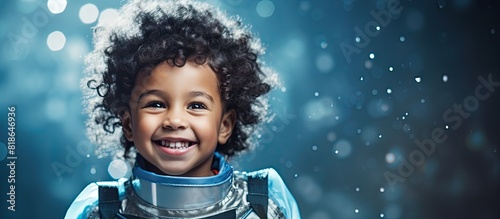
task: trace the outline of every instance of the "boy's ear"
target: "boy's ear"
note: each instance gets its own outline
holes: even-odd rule
[[[225,112],[222,118],[218,138],[218,143],[221,144],[225,144],[231,135],[236,121],[236,113],[233,109],[229,111]]]
[[[125,137],[128,141],[133,141],[132,123],[131,120],[130,112],[127,110],[126,110],[121,117],[121,121],[123,133]]]

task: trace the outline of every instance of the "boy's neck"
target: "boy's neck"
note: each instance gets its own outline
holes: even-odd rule
[[[136,161],[140,167],[147,171],[152,172],[159,175],[169,175],[170,177],[170,174],[167,174],[162,171],[154,165],[145,159],[142,155],[138,154],[136,155],[141,157],[138,160],[136,157]],[[210,169],[207,175],[206,176],[218,175],[217,174],[217,173]],[[211,161],[212,163],[214,158],[212,158]],[[217,171],[218,173],[218,170]]]

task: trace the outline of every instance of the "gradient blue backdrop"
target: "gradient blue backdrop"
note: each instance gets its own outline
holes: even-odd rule
[[[500,200],[499,115],[500,87],[490,87],[489,96],[482,101],[475,98],[476,87],[482,84],[478,76],[500,82],[500,8],[497,1],[447,0],[420,1],[402,0],[368,0],[277,1],[219,0],[210,2],[242,18],[262,40],[268,50],[263,60],[278,72],[285,87],[272,92],[270,113],[275,119],[265,125],[260,137],[261,145],[253,152],[233,161],[239,169],[252,170],[272,166],[281,174],[298,201],[303,218],[500,218],[498,204]],[[98,159],[91,151],[94,147],[86,139],[84,122],[86,117],[82,112],[80,86],[83,57],[91,48],[91,27],[96,25],[88,4],[83,11],[82,6],[89,3],[95,6],[103,19],[121,5],[119,1],[69,1],[60,13],[54,14],[47,7],[47,1],[32,0],[0,1],[0,52],[0,153],[0,218],[62,218],[73,199],[90,181],[113,180],[108,170],[111,158]],[[9,169],[7,157],[7,110],[9,106],[16,106],[16,212],[7,211]],[[428,148],[433,135],[446,136],[446,140],[435,145],[435,150],[426,155],[417,143],[425,140]],[[376,15],[388,10],[388,4],[397,4],[399,11],[381,23]],[[459,114],[457,106],[465,103],[470,111]],[[48,37],[55,31],[60,31],[66,39],[56,38]],[[83,23],[81,17],[90,19],[89,24]]]

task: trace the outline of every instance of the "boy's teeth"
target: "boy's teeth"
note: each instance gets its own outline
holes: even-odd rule
[[[171,148],[187,148],[189,146],[189,142],[174,142],[166,141],[162,140],[161,142],[160,140],[160,145],[163,146]]]

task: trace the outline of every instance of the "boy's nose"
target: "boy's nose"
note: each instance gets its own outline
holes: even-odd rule
[[[188,124],[181,112],[179,110],[175,110],[171,109],[169,111],[164,119],[162,126],[167,129],[174,129],[172,130],[179,129],[183,129],[187,128]]]

